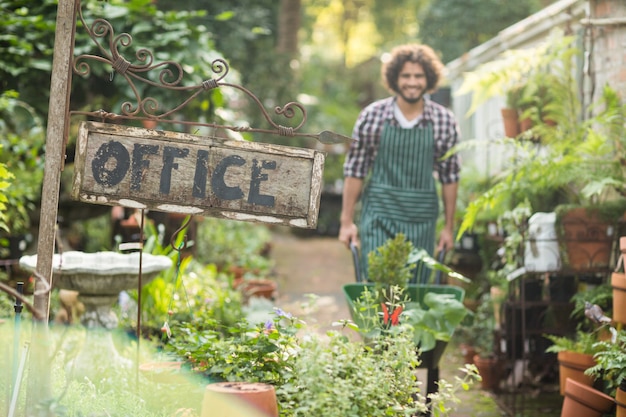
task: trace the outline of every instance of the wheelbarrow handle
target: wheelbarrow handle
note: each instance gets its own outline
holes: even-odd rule
[[[441,264],[445,263],[444,262],[445,257],[446,253],[446,249],[444,247],[437,255],[437,261]],[[438,269],[435,274],[435,278],[434,283],[438,285],[439,284],[441,284],[441,278],[442,272]]]
[[[356,244],[355,244],[351,241],[349,244],[350,249],[352,253],[353,262],[354,266],[356,281],[358,283],[362,282],[362,278],[360,268],[360,263],[359,249]]]

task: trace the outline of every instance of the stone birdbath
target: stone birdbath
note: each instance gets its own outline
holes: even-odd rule
[[[141,256],[141,267],[142,285],[149,283],[161,272],[170,268],[172,264],[170,257],[136,252],[128,253],[120,253],[108,251],[89,253],[77,251],[70,251],[53,255],[53,287],[79,292],[79,300],[85,305],[85,311],[81,317],[81,324],[88,330],[83,347],[75,358],[68,366],[73,376],[97,378],[98,367],[104,370],[114,364],[127,365],[128,361],[121,357],[116,350],[111,332],[118,324],[118,319],[112,308],[118,300],[121,291],[138,288]],[[21,267],[32,272],[36,269],[37,255],[21,256],[19,263]]]

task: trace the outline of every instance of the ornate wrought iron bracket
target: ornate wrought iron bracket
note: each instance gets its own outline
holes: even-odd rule
[[[144,120],[226,129],[236,132],[256,132],[291,137],[295,136],[313,138],[324,144],[334,144],[350,142],[351,138],[329,131],[323,131],[319,133],[304,133],[300,132],[307,119],[306,108],[300,103],[293,101],[274,108],[275,114],[290,120],[300,113],[301,121],[293,128],[275,122],[256,95],[243,86],[223,81],[229,72],[228,63],[222,59],[215,59],[210,66],[212,77],[196,85],[183,86],[184,70],[180,63],[173,61],[156,62],[153,53],[144,47],[135,52],[134,62],[128,59],[122,54],[121,49],[131,46],[133,41],[131,35],[127,33],[116,35],[112,25],[106,20],[101,18],[95,19],[91,25],[87,24],[79,7],[78,16],[89,36],[99,49],[101,55],[83,54],[76,57],[73,64],[73,71],[80,76],[88,77],[91,71],[89,60],[111,65],[113,70],[111,78],[117,74],[125,78],[135,97],[135,103],[128,101],[121,104],[121,114],[101,110],[91,111],[71,111],[76,115],[83,115],[104,121],[125,119]],[[241,91],[256,105],[271,128],[265,129],[242,126],[230,126],[196,121],[174,120],[170,118],[202,94],[220,87],[229,87]],[[165,111],[160,111],[160,104],[156,98],[149,96],[143,97],[137,86],[138,82],[160,89],[190,94],[187,98],[173,108]],[[146,77],[151,72],[158,72],[158,82]]]

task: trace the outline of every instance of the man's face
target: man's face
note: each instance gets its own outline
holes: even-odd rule
[[[426,92],[427,81],[425,73],[421,65],[417,63],[410,62],[406,62],[399,73],[398,80],[398,95],[405,101],[411,105],[420,101]]]

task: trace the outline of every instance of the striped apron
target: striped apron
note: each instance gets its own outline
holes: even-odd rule
[[[438,197],[433,172],[434,139],[432,125],[419,125],[411,129],[391,126],[387,121],[382,130],[379,148],[373,167],[373,172],[363,192],[361,219],[359,229],[361,244],[361,270],[365,272],[363,276],[367,280],[367,254],[381,246],[388,240],[395,237],[397,233],[403,233],[413,244],[415,248],[422,248],[432,255],[434,251],[435,241],[435,229],[439,211]],[[411,283],[427,283],[432,270],[420,262],[415,269]]]

